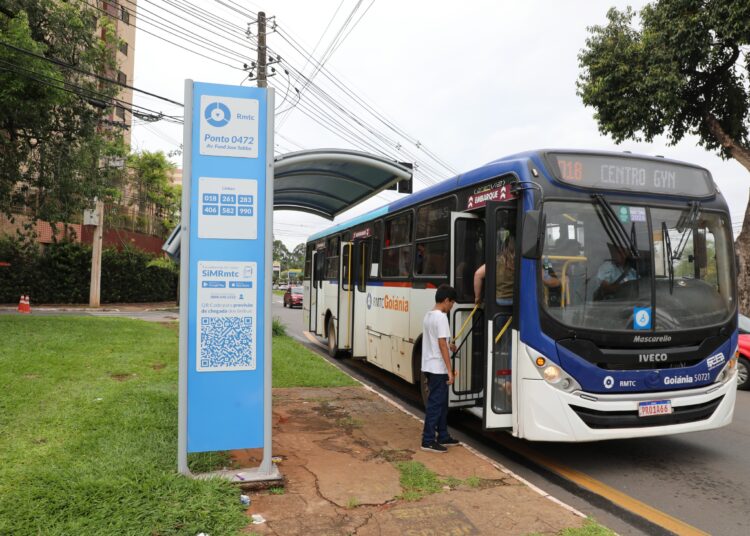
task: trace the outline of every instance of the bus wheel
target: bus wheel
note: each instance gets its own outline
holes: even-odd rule
[[[420,372],[420,391],[424,410],[427,408],[427,403],[429,396],[429,387],[427,378],[425,372]]]
[[[328,323],[328,352],[329,356],[335,358],[338,356],[338,352],[336,336],[333,319],[331,316]]]

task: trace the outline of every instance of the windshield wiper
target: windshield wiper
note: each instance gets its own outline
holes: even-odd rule
[[[617,246],[629,252],[631,258],[636,259],[640,257],[633,236],[629,236],[622,223],[615,213],[612,207],[602,194],[592,194],[592,198],[597,202],[600,207],[603,216],[602,223],[609,237],[615,242]]]
[[[668,273],[669,279],[669,289],[671,295],[673,293],[674,279],[674,274],[673,259],[671,245],[671,241],[668,228],[666,222],[662,221],[662,232],[664,239],[665,246],[667,259]]]
[[[675,260],[680,260],[683,252],[694,229],[700,210],[700,205],[698,201],[690,203],[690,209],[688,214],[683,213],[676,224],[677,231],[681,233],[680,241],[672,254],[672,258]]]

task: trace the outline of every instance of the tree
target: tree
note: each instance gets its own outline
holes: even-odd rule
[[[273,240],[273,261],[277,261],[281,263],[283,269],[288,267],[289,258],[290,254],[288,250],[281,240]]]
[[[633,25],[633,10],[609,9],[607,26],[589,27],[590,36],[579,56],[581,71],[577,85],[578,93],[585,105],[593,107],[600,132],[611,135],[617,144],[627,139],[652,141],[656,135],[666,134],[671,144],[676,144],[688,134],[696,135],[702,146],[726,159],[733,158],[750,171],[750,151],[749,122],[750,88],[748,74],[750,59],[746,49],[750,43],[750,2],[731,0],[658,0],[642,8],[639,29]],[[740,257],[741,273],[746,274],[750,266],[750,203],[736,244]],[[750,295],[745,277],[739,277],[740,308],[745,311],[750,305]]]
[[[108,171],[101,164],[101,158],[113,149],[109,141],[111,131],[101,128],[103,118],[112,104],[112,98],[118,91],[117,85],[102,83],[88,73],[107,73],[116,70],[116,40],[110,22],[99,21],[92,10],[80,3],[67,3],[54,0],[9,0],[0,12],[0,72],[0,211],[10,215],[13,205],[26,205],[34,217],[52,221],[68,221],[72,215],[79,215],[94,197],[102,193],[106,185]],[[110,41],[101,40],[99,26]]]
[[[305,259],[305,244],[301,243],[296,246],[295,247],[290,254],[289,267],[299,269],[303,268]]]
[[[181,206],[181,187],[170,183],[170,173],[175,167],[162,151],[153,152],[143,151],[139,153],[132,153],[128,158],[128,167],[130,171],[127,175],[125,191],[133,192],[129,201],[131,206],[136,206],[142,216],[150,215],[158,220],[160,233],[167,234],[176,226],[179,219]]]

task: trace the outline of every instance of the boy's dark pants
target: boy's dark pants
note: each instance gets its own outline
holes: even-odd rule
[[[449,395],[447,382],[448,378],[448,374],[438,374],[425,372],[428,382],[429,393],[426,410],[422,444],[427,445],[436,440],[436,433],[438,442],[450,438],[447,429],[448,395]]]

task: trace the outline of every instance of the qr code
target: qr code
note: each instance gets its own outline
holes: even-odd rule
[[[200,345],[199,370],[254,370],[256,365],[255,356],[255,343],[252,317],[202,317],[200,331]]]

